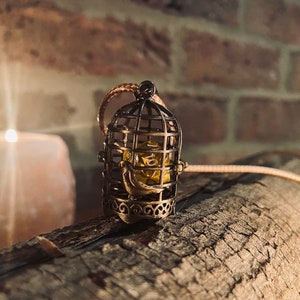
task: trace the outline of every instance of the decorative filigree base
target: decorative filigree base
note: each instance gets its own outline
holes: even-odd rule
[[[142,219],[157,219],[164,218],[175,212],[175,202],[174,198],[169,199],[160,201],[148,201],[130,200],[132,199],[126,200],[118,198],[114,198],[104,202],[104,210],[105,214],[116,214],[126,223],[133,223]]]

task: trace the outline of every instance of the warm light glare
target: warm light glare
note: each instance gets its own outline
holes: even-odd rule
[[[13,129],[8,129],[5,134],[5,140],[8,142],[17,142],[18,138],[17,132]]]

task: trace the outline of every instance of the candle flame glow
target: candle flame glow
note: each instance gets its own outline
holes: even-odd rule
[[[13,143],[18,141],[18,136],[17,132],[13,129],[8,129],[5,134],[5,140],[8,142]]]

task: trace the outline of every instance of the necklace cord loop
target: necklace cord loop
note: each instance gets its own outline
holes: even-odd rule
[[[102,102],[99,108],[97,119],[100,129],[104,136],[107,136],[108,128],[104,120],[105,112],[109,104],[113,98],[123,93],[129,92],[134,94],[136,98],[143,97],[147,95],[150,95],[153,101],[165,107],[165,104],[159,96],[157,91],[155,87],[151,81],[144,81],[140,84],[132,83],[124,83],[117,86],[108,91],[104,97]]]

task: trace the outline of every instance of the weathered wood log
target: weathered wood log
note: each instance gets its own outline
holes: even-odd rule
[[[130,225],[125,224],[116,217],[105,218],[101,217],[79,224],[54,231],[39,239],[35,238],[0,251],[0,299],[174,299],[300,299],[300,184],[278,178],[253,175],[227,179],[223,176],[217,176],[213,179],[202,175],[186,176],[178,202],[176,215],[154,222],[145,221]],[[292,159],[287,162],[280,162],[283,168],[300,173],[300,160]]]

